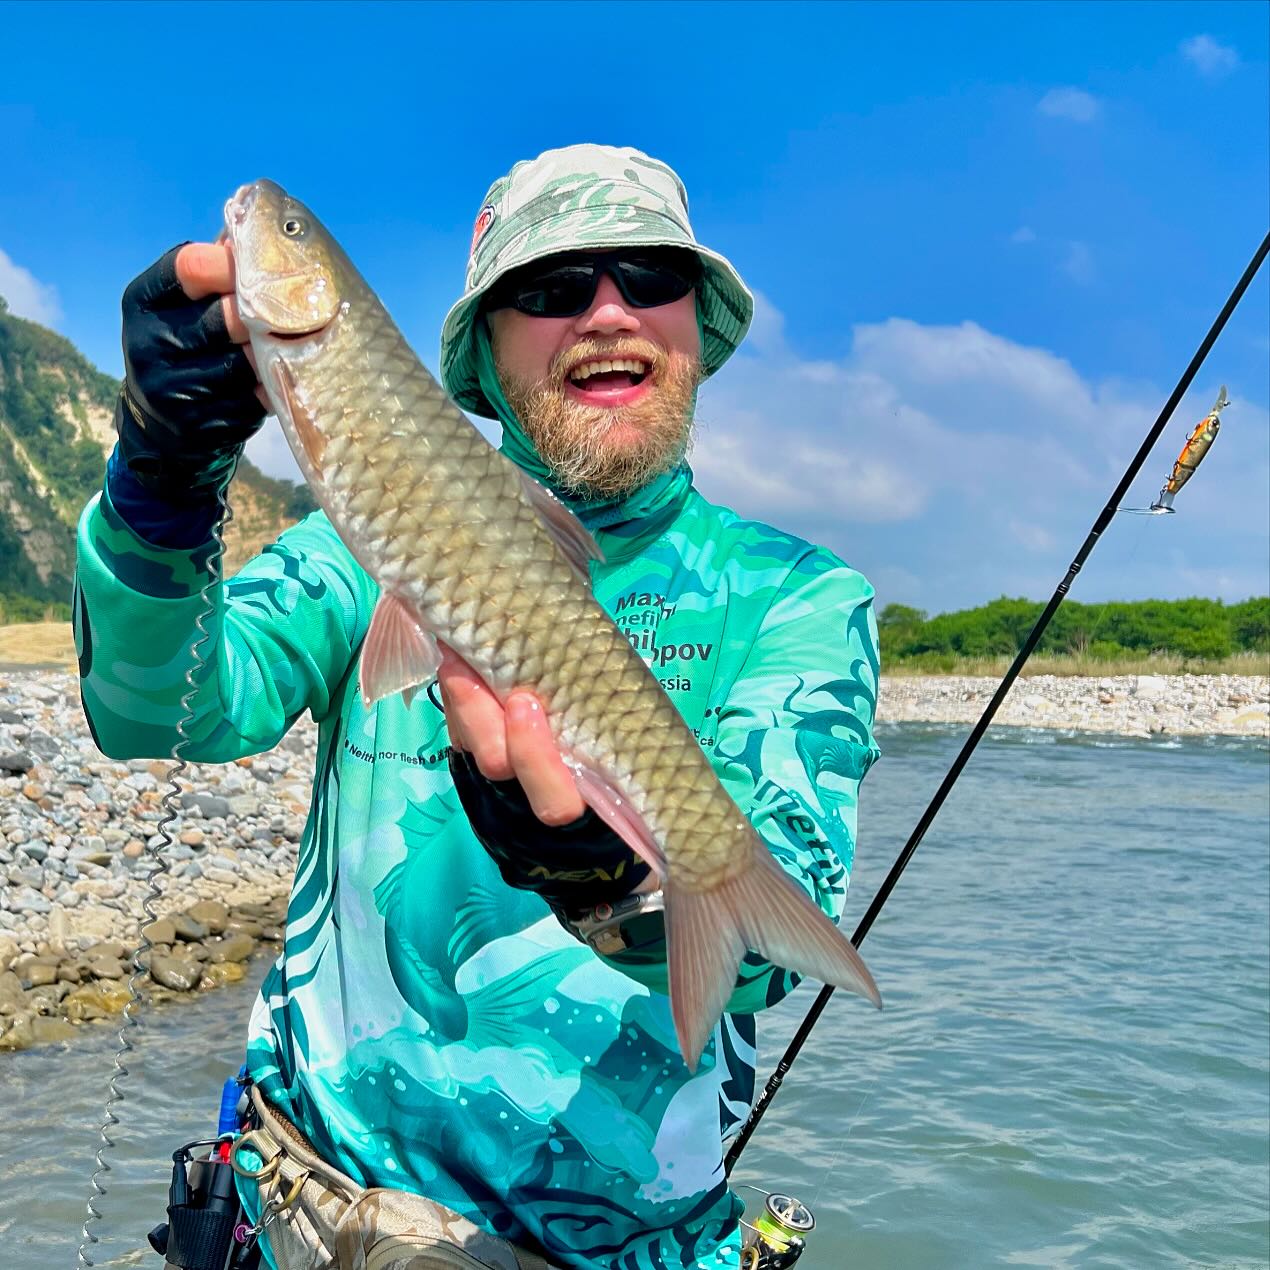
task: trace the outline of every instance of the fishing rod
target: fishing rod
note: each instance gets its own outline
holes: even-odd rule
[[[1205,360],[1212,347],[1270,251],[1270,233],[1267,233],[1227,300],[1089,532],[1080,549],[1027,638],[874,897],[850,941],[859,948],[1022,669],[1030,657],[1073,582],[1117,511],[1123,498]],[[824,986],[786,1050],[724,1160],[725,1174],[730,1174],[835,990],[833,986]],[[1225,395],[1224,389],[1212,414],[1220,413]],[[1191,458],[1189,475],[1204,453]],[[1184,448],[1179,464],[1189,455]]]

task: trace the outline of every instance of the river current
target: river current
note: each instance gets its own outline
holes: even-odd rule
[[[840,993],[831,1003],[732,1179],[800,1197],[818,1218],[798,1270],[899,1270],[952,1267],[1264,1267],[1270,1264],[1270,752],[1260,740],[1135,740],[999,728],[982,744],[862,949],[886,999],[882,1013]],[[161,1266],[143,1237],[162,1217],[172,1149],[213,1129],[222,1079],[237,1068],[259,964],[249,982],[146,1017],[130,1065],[93,1258],[96,1266]],[[70,1045],[0,1057],[0,1266],[23,1270],[74,1266],[115,1042],[113,1030],[91,1029]],[[852,929],[959,747],[965,728],[906,724],[879,728],[884,757],[864,783],[858,854],[845,926]],[[815,993],[805,985],[760,1027],[765,1067],[774,1063]]]

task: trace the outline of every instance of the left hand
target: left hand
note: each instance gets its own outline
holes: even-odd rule
[[[514,690],[504,706],[462,659],[443,645],[438,677],[452,746],[470,753],[481,773],[490,781],[518,780],[536,817],[547,826],[564,826],[577,820],[587,811],[573,775],[562,759],[540,700],[530,690]]]

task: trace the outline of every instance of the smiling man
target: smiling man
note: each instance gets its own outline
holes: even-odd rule
[[[666,989],[665,942],[656,879],[584,805],[534,696],[518,690],[501,703],[465,665],[447,656],[435,691],[365,707],[358,690],[358,652],[378,595],[321,513],[314,513],[210,595],[213,609],[186,757],[219,762],[270,748],[305,711],[320,724],[319,759],[282,954],[264,982],[248,1031],[247,1066],[267,1115],[285,1117],[341,1179],[331,1193],[357,1205],[372,1186],[423,1197],[520,1249],[518,1262],[606,1270],[739,1266],[741,1208],[722,1175],[723,1141],[745,1116],[754,1089],[755,1013],[784,997],[794,977],[751,954],[695,1074],[680,1060]],[[710,503],[694,489],[687,459],[698,383],[721,367],[746,334],[752,299],[728,261],[695,241],[679,177],[637,150],[581,144],[519,164],[487,192],[476,224],[464,293],[445,320],[441,349],[442,382],[463,408],[501,421],[505,455],[565,499],[598,540],[606,558],[592,568],[595,593],[689,722],[729,791],[785,869],[835,919],[841,914],[853,852],[858,785],[878,753],[871,732],[879,666],[869,584],[830,552]],[[100,746],[113,756],[164,755],[172,747],[220,492],[263,413],[232,294],[233,263],[224,245],[187,243],[150,267],[124,293],[125,386],[105,489],[81,518],[76,606],[84,706]],[[308,1237],[281,1219],[265,1235],[266,1254],[299,1265],[270,1241],[349,1238],[347,1207]],[[384,1230],[366,1219],[355,1238],[367,1256]],[[463,1244],[479,1264],[508,1265],[473,1238]]]

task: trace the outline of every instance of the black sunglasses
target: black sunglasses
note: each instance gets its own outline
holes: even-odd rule
[[[650,308],[667,304],[686,296],[701,280],[701,264],[695,253],[685,249],[656,247],[590,254],[574,253],[547,258],[511,272],[492,288],[483,307],[487,310],[511,307],[527,315],[542,317],[570,317],[579,315],[592,304],[602,275],[611,276],[625,300],[635,308]]]

